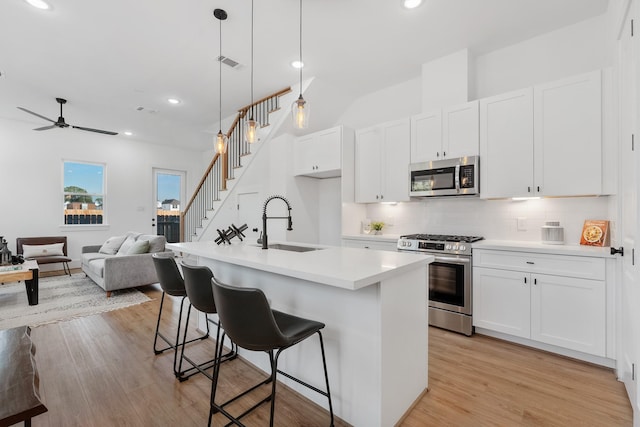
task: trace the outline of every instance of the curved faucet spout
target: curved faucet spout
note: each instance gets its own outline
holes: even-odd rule
[[[288,200],[284,197],[279,195],[275,195],[268,197],[264,203],[262,219],[263,221],[262,246],[262,249],[268,249],[267,223],[267,219],[287,219],[287,230],[289,231],[293,230],[292,226],[291,209],[292,211],[291,205]],[[288,210],[288,217],[267,217],[267,207],[270,201],[275,199],[279,199],[285,202]]]

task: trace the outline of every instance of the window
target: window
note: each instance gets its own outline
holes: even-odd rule
[[[105,192],[105,164],[100,164],[68,161],[64,161],[63,184],[63,196],[64,224],[68,224],[72,225],[79,224],[103,224],[104,218]]]

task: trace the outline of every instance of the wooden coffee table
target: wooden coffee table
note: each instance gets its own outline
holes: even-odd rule
[[[39,377],[34,359],[35,347],[31,340],[29,327],[23,326],[16,328],[0,331],[0,427],[10,426],[19,422],[24,422],[25,426],[31,426],[31,418],[48,411],[40,399],[39,392]]]
[[[0,284],[4,283],[24,280],[27,294],[28,301],[29,305],[38,305],[38,286],[39,268],[36,261],[26,261],[22,264],[19,264],[20,269],[14,270],[0,271]],[[3,265],[0,269],[1,270],[5,269]]]

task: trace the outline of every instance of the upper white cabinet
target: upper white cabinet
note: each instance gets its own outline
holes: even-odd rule
[[[602,84],[601,71],[593,72],[534,87],[534,172],[536,192],[546,196],[587,195],[597,195],[602,193],[602,112],[601,90]]]
[[[318,178],[325,178],[341,176],[342,164],[342,148],[343,138],[348,136],[351,131],[340,126],[300,137],[294,141],[294,175],[299,176],[306,176]]]
[[[475,155],[479,153],[479,113],[478,100],[463,104],[444,108],[411,117],[411,163]]]
[[[596,71],[566,79],[480,100],[480,119],[481,197],[486,198],[549,196],[574,196],[602,194],[602,165],[603,161],[601,88],[602,84],[601,71]]]
[[[356,131],[355,148],[355,201],[360,203],[409,201],[408,169],[410,158],[410,119],[403,119]]]
[[[533,114],[533,88],[528,88],[480,100],[480,167],[481,197],[489,198],[524,197],[533,196],[534,149]]]

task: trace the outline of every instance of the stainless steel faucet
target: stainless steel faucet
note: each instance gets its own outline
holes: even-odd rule
[[[267,223],[267,219],[287,219],[288,223],[287,230],[290,231],[292,230],[291,206],[289,202],[284,196],[275,195],[267,198],[264,204],[262,219],[263,224],[262,241],[262,249],[268,249]],[[288,211],[288,216],[284,217],[267,217],[267,206],[272,199],[278,199],[283,200],[286,204]]]

